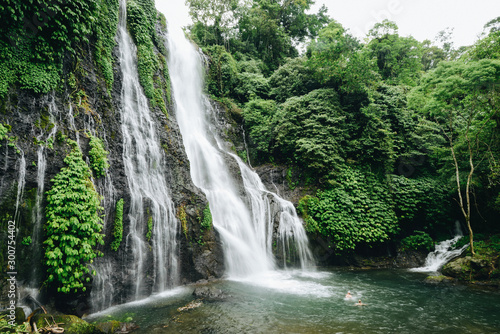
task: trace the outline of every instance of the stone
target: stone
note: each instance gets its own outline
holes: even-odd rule
[[[424,279],[424,282],[430,284],[436,284],[449,283],[454,280],[450,277],[442,275],[438,275],[440,276],[429,276]]]
[[[206,285],[204,286],[200,286],[195,288],[193,292],[193,296],[204,299],[219,300],[225,299],[229,297],[226,293],[219,289],[213,286],[210,286]]]

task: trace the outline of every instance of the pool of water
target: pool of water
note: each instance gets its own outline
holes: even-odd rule
[[[118,306],[90,316],[87,321],[104,321],[108,319],[133,320],[140,328],[135,333],[336,333],[500,333],[500,293],[496,291],[477,290],[469,287],[448,285],[433,286],[422,282],[426,274],[401,270],[359,271],[337,270],[321,270],[314,272],[273,272],[245,279],[216,281],[212,284],[231,296],[222,301],[202,301],[201,306],[187,311],[179,312],[177,308],[184,306],[195,299],[192,286],[182,287],[156,295],[144,300]],[[351,292],[354,298],[350,300],[344,299],[347,291]],[[367,306],[354,306],[359,298]]]

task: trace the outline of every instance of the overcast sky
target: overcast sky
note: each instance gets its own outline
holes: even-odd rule
[[[438,32],[448,27],[454,28],[454,37],[455,47],[473,44],[483,29],[484,24],[500,15],[500,0],[315,0],[314,13],[323,3],[329,8],[329,16],[338,21],[354,35],[362,40],[375,23],[387,18],[397,23],[400,35],[406,36],[411,35],[420,41],[427,39],[433,40]],[[166,15],[169,21],[175,21],[183,26],[190,24],[190,20],[184,0],[156,0],[156,7]]]

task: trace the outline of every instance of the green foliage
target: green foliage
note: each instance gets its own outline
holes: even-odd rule
[[[185,205],[183,203],[177,210],[177,217],[181,223],[181,227],[184,234],[187,240],[188,231],[187,216],[185,209]]]
[[[75,54],[77,45],[87,42],[93,25],[96,20],[99,5],[97,1],[76,0],[68,2],[63,0],[56,0],[42,3],[30,1],[12,0],[6,5],[0,5],[0,99],[5,95],[9,87],[18,83],[21,89],[28,89],[38,93],[46,93],[56,88],[62,73],[62,61],[65,53]]]
[[[276,101],[283,102],[287,99],[293,96],[300,96],[320,87],[319,83],[314,76],[314,73],[307,65],[306,59],[302,58],[295,58],[289,60],[283,65],[278,68],[269,78],[269,84],[271,87],[271,94]]]
[[[151,215],[148,219],[147,226],[146,240],[149,242],[151,240],[153,227],[153,219]]]
[[[89,151],[90,165],[96,176],[98,178],[105,175],[105,171],[108,169],[109,165],[107,157],[108,153],[104,148],[102,140],[92,135],[89,135],[90,139],[89,146],[90,144],[91,150]]]
[[[226,51],[224,47],[220,46],[212,46],[204,49],[203,51],[209,56],[210,60],[207,78],[206,77],[206,82],[208,93],[216,97],[227,97],[231,95],[234,87],[238,79],[237,75],[238,71],[236,62],[230,53]]]
[[[373,61],[366,50],[362,48],[359,42],[351,35],[346,32],[342,25],[335,21],[331,21],[328,26],[321,30],[317,41],[313,41],[309,46],[307,51],[308,59],[308,65],[315,74],[316,79],[325,85],[332,87],[337,87],[341,90],[348,93],[364,91],[369,87],[373,86],[378,79]]]
[[[210,229],[212,225],[212,215],[208,203],[207,205],[203,211],[203,215],[204,216],[200,217],[200,224],[202,228],[206,229]]]
[[[13,326],[9,324],[9,320],[7,319],[6,315],[1,315],[0,318],[0,333],[30,333],[29,329],[28,331],[29,325],[26,321],[25,323],[19,325],[17,324]]]
[[[400,37],[398,34],[398,28],[394,22],[385,20],[381,23],[379,23],[369,32],[370,36],[374,37],[367,46],[371,53],[372,57],[376,59],[379,72],[387,83],[392,84],[401,84],[415,86],[421,74],[422,68],[422,51],[421,44],[412,37]]]
[[[118,24],[119,0],[100,0],[100,7],[98,17],[99,24],[94,25],[94,33],[96,37],[95,50],[95,55],[96,61],[105,79],[108,90],[110,90],[113,84],[114,79],[113,68],[113,60],[112,51],[116,44],[115,40]]]
[[[113,240],[110,246],[113,251],[117,251],[121,243],[123,236],[123,212],[124,202],[123,198],[116,203],[115,216],[114,224],[113,229]]]
[[[0,142],[8,138],[8,132],[10,132],[9,128],[5,126],[1,123],[0,124]],[[0,145],[1,147],[1,143]]]
[[[344,166],[339,172],[335,181],[336,185],[329,189],[317,192],[317,197],[309,197],[302,198],[299,204],[299,209],[304,216],[308,231],[316,231],[328,239],[335,252],[340,253],[354,249],[361,244],[371,245],[386,241],[398,232],[397,218],[390,204],[390,196],[386,185],[370,172]]]
[[[21,242],[21,244],[26,246],[30,246],[32,242],[32,240],[31,236],[26,236],[28,237],[24,237]]]
[[[401,241],[401,248],[404,252],[404,250],[417,250],[430,252],[433,249],[434,243],[431,237],[427,233],[420,231],[415,231],[415,234],[412,235],[405,238]]]
[[[100,216],[100,211],[104,209],[100,205],[100,197],[90,179],[91,171],[83,160],[81,151],[75,141],[67,140],[72,147],[71,151],[64,160],[66,165],[52,180],[52,188],[46,193],[47,197],[45,233],[46,237],[45,244],[45,262],[48,274],[47,282],[56,284],[59,292],[68,293],[72,291],[85,290],[84,283],[91,279],[87,276],[89,270],[86,265],[102,253],[94,249],[99,244],[103,244],[103,235],[99,233],[102,229],[103,222]]]
[[[246,104],[243,112],[246,127],[249,129],[249,135],[252,143],[256,148],[258,150],[265,153],[271,153],[271,145],[273,137],[273,130],[275,121],[274,119],[277,112],[277,106],[274,100],[269,100],[255,99]]]
[[[345,122],[346,117],[340,105],[338,95],[333,89],[319,89],[301,97],[292,97],[283,104],[276,115],[276,124],[274,130],[276,135],[275,142],[275,149],[282,161],[288,161],[306,168],[312,173],[323,175],[327,174],[343,162],[344,143],[349,137]]]
[[[156,11],[154,8],[154,1],[150,0],[133,0],[127,2],[127,22],[129,30],[136,44],[137,49],[139,80],[144,90],[145,95],[150,99],[154,99],[155,89],[153,80],[153,76],[159,67],[158,60],[155,54],[153,41],[155,37],[154,25],[156,21]]]
[[[266,98],[269,94],[269,80],[259,73],[254,73],[245,72],[237,74],[237,83],[232,93],[241,101],[247,101],[258,97],[261,98]]]

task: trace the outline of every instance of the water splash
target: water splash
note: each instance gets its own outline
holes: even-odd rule
[[[148,294],[146,280],[150,276],[155,291],[161,291],[178,283],[178,244],[176,239],[177,227],[177,220],[174,213],[173,203],[170,197],[170,191],[166,183],[163,157],[156,134],[155,124],[151,116],[147,100],[139,83],[136,56],[136,47],[127,31],[126,20],[126,0],[121,0],[118,32],[119,60],[123,77],[121,97],[121,119],[123,138],[123,159],[130,192],[130,208],[128,214],[130,225],[129,232],[125,239],[128,255],[127,264],[130,268],[131,280],[135,286],[134,298],[137,299]],[[146,238],[148,219],[152,219],[152,226],[151,251]],[[152,272],[146,267],[147,261],[152,258]]]
[[[273,254],[273,241],[281,243],[283,253],[296,247],[300,262],[304,267],[313,261],[308,248],[304,230],[292,204],[265,189],[257,174],[241,161],[239,157],[231,153],[215,133],[213,121],[216,112],[202,92],[203,76],[202,58],[195,48],[185,37],[180,27],[169,25],[169,69],[174,95],[177,117],[188,157],[191,165],[191,174],[194,184],[202,189],[209,200],[214,226],[222,237],[225,257],[227,274],[233,277],[243,277],[260,272],[264,272],[275,269],[275,262]],[[231,173],[229,160],[236,160],[239,169],[233,174]],[[275,220],[278,220],[279,230],[275,232]],[[171,11],[168,15],[175,16]]]
[[[440,270],[444,265],[461,254],[469,245],[467,244],[459,248],[455,248],[456,242],[463,237],[462,231],[460,230],[460,226],[458,222],[456,222],[455,229],[456,236],[451,239],[443,241],[435,245],[435,250],[428,254],[423,267],[415,268],[411,269],[411,271],[420,272],[436,272]]]

